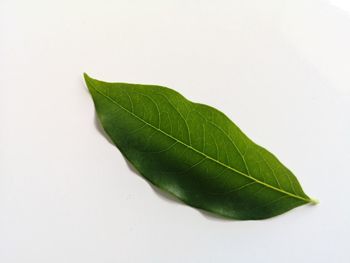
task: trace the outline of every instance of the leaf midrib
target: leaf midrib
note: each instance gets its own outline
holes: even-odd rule
[[[316,201],[302,197],[284,190],[268,184],[259,180],[225,164],[213,158],[191,146],[171,135],[149,123],[124,107],[112,98],[98,90],[88,78],[87,77],[87,81],[95,91],[112,102],[114,104],[121,108],[128,113],[144,123],[145,124],[168,137],[199,154],[212,161],[240,175],[252,180],[253,181],[261,185],[279,192],[291,197],[301,200],[302,200],[308,203],[312,203],[316,202]]]

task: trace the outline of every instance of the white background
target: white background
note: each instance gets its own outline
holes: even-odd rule
[[[78,1],[0,0],[0,262],[51,262],[318,262],[349,262],[350,210],[349,200],[350,120],[350,6],[346,1],[335,0],[331,3],[307,0],[181,1],[158,0]],[[96,122],[93,104],[82,79],[83,71],[100,80],[164,85],[176,89],[191,100],[212,105],[226,113],[248,136],[274,153],[296,174],[307,194],[320,200],[320,205],[300,207],[278,217],[261,221],[235,221],[218,218],[184,205],[152,187],[130,168],[120,153],[101,133]]]

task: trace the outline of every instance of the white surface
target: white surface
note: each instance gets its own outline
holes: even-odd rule
[[[0,259],[0,263],[21,262],[239,262],[349,262],[350,210],[349,202],[350,120],[350,14],[345,1],[333,1],[332,5],[325,2],[305,0],[227,1],[167,1],[163,0],[137,1],[38,1],[0,0]],[[240,222],[215,218],[163,196],[129,168],[119,151],[102,136],[95,125],[93,104],[81,77],[84,71],[101,80],[165,85],[176,89],[190,99],[215,106],[232,118],[251,138],[277,155],[297,176],[308,194],[320,200],[319,206],[305,206],[269,220]]]

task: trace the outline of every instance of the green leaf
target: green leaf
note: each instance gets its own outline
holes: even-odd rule
[[[251,219],[263,219],[278,215],[298,206],[315,202],[305,194],[295,176],[273,155],[250,140],[229,118],[219,111],[209,106],[191,102],[175,91],[161,86],[118,83],[109,83],[96,80],[84,74],[87,86],[93,98],[97,113],[104,129],[123,154],[142,175],[153,184],[174,195],[189,205],[231,218],[244,220]]]

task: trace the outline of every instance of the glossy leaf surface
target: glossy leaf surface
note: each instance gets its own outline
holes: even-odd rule
[[[85,74],[85,81],[93,98],[97,113],[104,129],[123,154],[142,175],[153,184],[171,193],[189,205],[231,218],[244,220],[249,219],[262,219],[278,215],[298,206],[314,202],[303,191],[295,176],[273,155],[253,142],[227,117],[222,113],[214,108],[201,104],[191,102],[175,91],[161,86],[103,82],[91,78]]]

